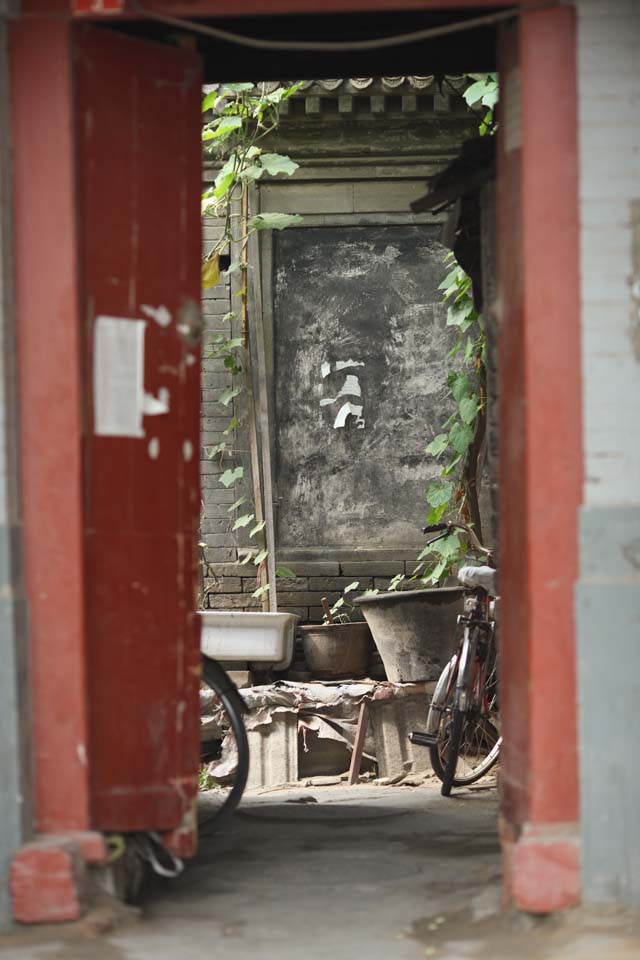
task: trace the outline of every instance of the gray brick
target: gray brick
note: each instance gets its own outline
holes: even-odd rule
[[[205,331],[210,330],[216,331],[221,328],[222,319],[226,314],[230,312],[230,301],[226,300],[207,301],[207,305],[202,308],[202,313]],[[228,333],[230,329],[229,325],[226,329],[222,328],[221,332]]]
[[[229,426],[230,416],[203,416],[201,420],[201,430],[203,433],[207,432],[216,434],[221,433]]]
[[[217,577],[241,577],[245,578],[247,575],[247,569],[249,565],[244,565],[237,563],[217,563],[212,565],[212,572]]]
[[[222,282],[213,287],[208,290],[202,292],[201,298],[203,302],[214,300],[218,300],[226,298],[228,299],[230,295],[230,289],[228,281],[226,282]]]
[[[215,548],[220,547],[225,547],[234,542],[233,539],[230,535],[224,534],[203,534],[201,540],[209,547]]]
[[[231,374],[226,372],[216,373],[211,373],[203,372],[201,376],[201,389],[206,390],[216,390],[220,391],[232,385],[232,378]]]
[[[351,577],[353,579],[362,576],[393,576],[396,574],[405,572],[404,562],[400,560],[382,560],[368,561],[359,561],[341,562],[340,566],[342,575]]]
[[[229,505],[228,502],[219,502],[212,497],[204,497],[204,507],[202,511],[202,517],[207,520],[224,519],[229,522],[233,515],[228,510]]]
[[[294,614],[302,619],[300,620],[306,619],[308,615],[308,607],[283,607],[278,601],[278,612]]]
[[[288,592],[283,591],[278,593],[280,603],[284,606],[316,606],[320,607],[322,598],[326,596],[331,604],[341,595],[337,592],[333,593],[328,593],[324,591],[314,592],[296,591]]]
[[[309,585],[308,578],[300,578],[292,579],[278,578],[278,589],[285,591],[288,593],[292,591],[309,591]]]
[[[298,577],[311,576],[338,576],[340,572],[340,566],[338,561],[288,561],[285,555],[283,558],[278,557],[278,562],[286,566],[298,575]]]
[[[205,580],[205,587],[211,595],[213,593],[218,594],[234,593],[241,593],[242,581],[238,578],[226,577],[215,580]]]
[[[322,591],[334,593],[336,592],[341,593],[345,588],[356,580],[359,580],[360,585],[358,589],[362,591],[369,589],[373,586],[373,581],[371,577],[339,577],[333,578],[309,577],[309,591]],[[355,596],[358,591],[354,591]]]
[[[236,551],[235,547],[207,547],[205,550],[205,557],[209,563],[223,563],[228,562],[234,559],[236,555]]]
[[[208,518],[202,521],[200,531],[202,535],[219,534],[231,534],[229,517],[214,519]]]
[[[217,609],[241,610],[244,609],[261,609],[261,599],[253,598],[250,594],[242,593],[235,594],[214,594],[210,595],[210,608]]]

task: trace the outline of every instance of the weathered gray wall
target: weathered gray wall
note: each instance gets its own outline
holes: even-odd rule
[[[10,902],[8,886],[8,870],[12,854],[25,838],[30,818],[29,783],[29,752],[27,746],[28,709],[26,647],[26,620],[21,571],[22,542],[18,486],[18,431],[16,400],[11,203],[11,170],[8,137],[0,138],[0,928],[10,921]],[[0,132],[9,130],[9,106],[7,28],[0,0]]]
[[[302,213],[304,226],[262,238],[263,311],[268,353],[275,517],[277,526],[277,560],[294,569],[298,578],[278,584],[279,609],[289,609],[305,619],[321,619],[320,598],[336,599],[346,584],[357,578],[363,587],[386,587],[392,575],[412,572],[421,543],[419,528],[425,514],[424,483],[435,470],[423,450],[441,423],[445,392],[442,362],[452,333],[445,328],[446,313],[436,292],[444,251],[437,242],[440,217],[412,215],[409,202],[424,194],[426,180],[457,155],[462,140],[476,131],[461,96],[442,96],[434,83],[426,80],[417,95],[385,97],[378,81],[369,86],[366,96],[305,96],[293,103],[270,147],[287,153],[301,164],[294,178],[260,181],[254,202],[260,210]],[[203,361],[203,538],[212,569],[210,606],[247,609],[258,604],[247,595],[255,588],[255,569],[237,563],[238,547],[247,544],[241,533],[232,533],[228,505],[243,494],[251,498],[246,432],[238,432],[234,462],[242,462],[248,478],[226,492],[216,478],[231,461],[221,464],[207,459],[207,448],[217,443],[230,414],[213,401],[216,393],[231,380],[218,361]],[[327,427],[328,409],[320,409],[319,349],[337,360],[352,342],[319,316],[309,327],[309,309],[322,290],[324,270],[328,296],[344,300],[336,309],[347,311],[354,332],[359,325],[367,356],[365,429]],[[234,296],[235,273],[229,285],[212,290],[203,303],[208,330],[232,330],[221,319],[237,300]],[[316,243],[315,256],[303,261],[296,275],[292,251]],[[340,285],[341,260],[348,249],[355,273]],[[374,244],[376,270],[367,270],[367,244]],[[313,385],[305,379],[311,349],[315,356]],[[313,502],[306,507],[302,487],[314,484]],[[309,461],[317,443],[319,462],[315,471]],[[216,224],[207,220],[204,232],[212,236]],[[345,245],[336,255],[332,238]],[[384,240],[385,228],[394,239]]]
[[[439,242],[439,225],[346,226],[291,229],[274,238],[275,297],[274,308],[276,470],[278,511],[277,541],[283,553],[292,558],[300,552],[308,559],[338,558],[343,550],[420,550],[423,542],[420,527],[426,515],[424,490],[438,467],[424,452],[425,440],[436,434],[450,413],[446,376],[446,355],[455,341],[438,288],[446,272],[442,261],[447,251]],[[362,406],[362,424],[351,414],[343,427],[334,427],[345,401]],[[336,370],[336,362],[351,360],[363,365]],[[347,375],[356,393],[337,396],[342,389],[349,389]],[[322,363],[329,363],[332,372],[322,377]]]
[[[638,824],[640,789],[640,709],[640,358],[640,6],[632,0],[579,0],[577,5],[580,179],[584,481],[584,503],[581,514],[580,575],[576,599],[583,886],[585,901],[640,905],[640,832]]]

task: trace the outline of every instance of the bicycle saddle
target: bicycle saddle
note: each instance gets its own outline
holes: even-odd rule
[[[468,588],[475,589],[479,587],[485,590],[490,596],[495,597],[497,594],[497,571],[491,567],[485,566],[465,566],[460,568],[457,576],[460,584]]]

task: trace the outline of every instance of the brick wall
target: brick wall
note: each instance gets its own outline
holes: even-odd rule
[[[307,224],[321,225],[325,222],[374,223],[422,223],[426,220],[412,217],[409,202],[423,193],[426,178],[447,164],[458,152],[461,141],[476,132],[478,122],[468,114],[461,97],[440,98],[435,85],[397,111],[367,113],[369,106],[357,103],[352,115],[329,115],[328,100],[303,99],[283,121],[272,148],[289,154],[302,165],[292,181],[280,178],[260,184],[260,209],[303,213]],[[255,565],[238,563],[239,551],[256,542],[247,540],[246,531],[232,531],[234,516],[227,508],[241,496],[253,501],[246,426],[235,432],[233,454],[221,463],[218,457],[209,458],[209,450],[219,441],[232,415],[243,419],[246,412],[244,394],[225,407],[216,402],[216,396],[233,381],[220,360],[207,359],[208,345],[216,332],[239,336],[239,322],[223,319],[230,311],[239,311],[238,271],[202,296],[205,331],[202,371],[202,471],[203,515],[201,536],[209,571],[204,583],[207,607],[223,609],[260,609],[261,603],[250,596],[257,586]],[[293,553],[278,552],[277,561],[294,571],[296,580],[278,580],[278,609],[298,614],[304,620],[322,620],[321,598],[327,597],[331,605],[349,583],[358,580],[362,590],[374,587],[385,590],[393,576],[413,573],[419,542],[420,515],[415,517],[416,541],[391,549],[369,549],[367,544],[350,543],[348,548],[332,550],[326,558],[316,543],[300,543]],[[245,467],[245,478],[227,490],[219,483],[220,473],[239,462]],[[204,220],[204,252],[220,234],[215,219]],[[205,162],[205,181],[215,178],[215,167]],[[425,439],[418,453],[428,441],[430,427],[425,423]],[[415,504],[408,508],[413,522]],[[440,410],[431,417],[439,421]]]

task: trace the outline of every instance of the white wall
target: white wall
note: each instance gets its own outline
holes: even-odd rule
[[[637,824],[640,793],[640,766],[637,761],[640,738],[640,44],[640,0],[577,0],[581,248],[581,283],[584,473],[584,501],[580,518],[580,579],[576,589],[577,657],[579,712],[580,782],[583,891],[586,902],[640,905],[640,831]]]

